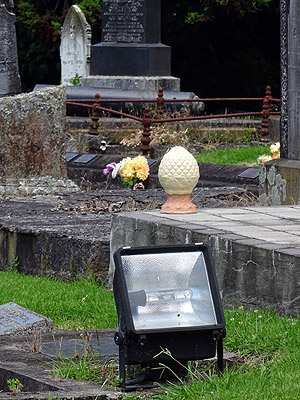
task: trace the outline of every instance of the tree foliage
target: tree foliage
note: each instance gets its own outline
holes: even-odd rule
[[[264,1],[240,0],[189,0],[189,2],[175,2],[171,0],[162,0],[163,12],[163,42],[172,47],[172,75],[180,77],[182,91],[194,91],[199,97],[261,97],[264,93],[266,85],[271,84],[274,95],[279,96],[279,35],[280,31],[279,0]]]
[[[60,64],[59,53],[61,26],[70,6],[76,4],[81,8],[92,27],[93,31],[93,37],[100,39],[101,22],[102,12],[102,0],[79,0],[75,1],[69,0],[29,0],[23,1],[19,0],[15,2],[15,10],[17,21],[17,32],[19,59],[19,65],[22,83],[24,91],[32,89],[38,83],[56,84],[60,82]]]
[[[215,16],[217,12],[218,8],[223,8],[228,16],[240,19],[248,13],[255,13],[263,9],[263,7],[269,4],[273,0],[199,0],[195,2],[189,2],[189,8],[192,8],[186,14],[185,22],[193,24],[195,23],[209,21],[214,20]]]

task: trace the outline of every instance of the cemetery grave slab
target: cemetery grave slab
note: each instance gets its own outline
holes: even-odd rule
[[[55,330],[51,333],[44,333],[39,336],[34,335],[10,336],[0,337],[0,380],[1,400],[12,398],[12,393],[9,391],[6,383],[8,379],[18,379],[24,386],[19,394],[13,396],[16,399],[41,399],[58,398],[91,399],[95,398],[102,399],[122,399],[121,393],[94,383],[86,381],[78,381],[71,379],[65,379],[56,377],[48,372],[49,367],[48,363],[55,359],[59,354],[56,350],[60,344],[62,350],[65,355],[70,357],[84,346],[84,339],[81,337],[87,332]],[[117,355],[116,346],[113,341],[114,330],[99,330],[97,331],[89,331],[92,341],[93,350],[105,353],[104,358],[107,359],[107,352],[111,355]],[[38,338],[41,351],[31,351],[30,348],[32,344]],[[99,359],[99,363],[102,363],[101,353]]]
[[[34,332],[44,332],[51,331],[53,327],[53,323],[51,320],[36,313],[25,309],[17,304],[11,303],[8,303],[0,305],[0,335],[22,335]]]
[[[110,251],[110,233],[111,215],[122,211],[147,210],[158,208],[166,201],[166,194],[162,189],[140,190],[108,189],[82,192],[59,196],[37,196],[33,198],[26,198],[4,199],[0,200],[0,239],[3,249],[0,255],[0,264],[5,267],[9,265],[18,256],[18,269],[22,272],[35,275],[59,276],[66,279],[81,276],[87,276],[90,270],[101,279],[106,280],[109,263]],[[197,187],[193,193],[193,201],[200,207],[216,207],[225,206],[229,203],[241,202],[244,195],[248,205],[247,190],[243,188],[229,186],[225,187]]]
[[[118,162],[127,156],[123,154],[112,154],[109,150],[108,154],[87,154],[67,153],[67,169],[68,177],[74,181],[80,186],[84,183],[86,187],[103,189],[107,188],[106,182],[107,178],[102,172],[106,165],[112,162]],[[197,186],[231,186],[238,185],[241,187],[250,189],[253,193],[258,194],[258,182],[259,168],[249,168],[246,166],[223,165],[203,163],[199,164],[200,170],[200,178]],[[150,170],[150,174],[145,186],[150,189],[161,188],[157,176],[160,160],[148,159]],[[123,186],[118,179],[110,179],[110,188],[119,188]]]

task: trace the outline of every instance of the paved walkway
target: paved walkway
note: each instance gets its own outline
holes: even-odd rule
[[[267,248],[274,247],[275,250],[288,248],[299,249],[299,253],[293,252],[300,255],[300,206],[277,206],[275,207],[255,207],[198,209],[197,213],[191,214],[162,214],[157,211],[150,211],[145,213],[161,220],[161,222],[168,220],[176,221],[179,227],[183,224],[189,224],[189,228],[193,230],[198,229],[209,230],[215,234],[221,235],[225,233],[235,234],[232,239],[244,241],[250,239],[249,244],[256,245],[268,245]]]
[[[300,310],[300,206],[258,207],[224,208],[200,208],[195,214],[162,214],[158,211],[150,211],[125,213],[113,216],[111,236],[111,255],[118,247],[202,242],[209,245],[211,250],[218,277],[219,286],[225,303],[236,306],[237,302],[262,307],[267,306],[274,307],[278,310],[297,315]],[[110,279],[113,275],[113,266],[111,262]]]

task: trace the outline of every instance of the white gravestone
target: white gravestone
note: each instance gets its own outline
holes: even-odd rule
[[[62,28],[60,52],[61,62],[61,83],[65,85],[72,85],[69,80],[78,74],[78,76],[85,77],[89,75],[90,65],[91,28],[89,24],[88,24],[84,15],[80,8],[75,5],[70,7]]]

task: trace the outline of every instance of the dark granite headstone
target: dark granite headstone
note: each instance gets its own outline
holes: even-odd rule
[[[0,0],[0,35],[1,39],[0,46],[0,95],[7,95],[19,93],[21,92],[21,86],[18,65],[17,44],[15,26],[16,16],[11,12],[14,5],[13,1],[9,0],[6,1]]]
[[[91,58],[90,75],[129,76],[169,76],[171,71],[170,67],[171,63],[171,51],[170,47],[160,43],[161,39],[161,0],[103,0],[103,17],[102,42],[91,47]]]
[[[160,32],[161,28],[160,23],[161,20],[160,1],[154,0],[149,1],[143,0],[122,1],[108,0],[103,0],[103,17],[102,21],[103,25],[102,30],[102,42],[133,43],[160,43],[161,37]]]
[[[281,12],[281,157],[289,159],[300,160],[300,70],[300,4],[299,0],[280,0]]]
[[[261,205],[282,205],[299,204],[300,200],[300,89],[300,5],[299,0],[280,0],[281,23],[280,27],[281,45],[281,110],[280,133],[280,159],[274,159],[266,163],[262,163],[260,167],[259,184],[259,200]]]

